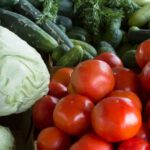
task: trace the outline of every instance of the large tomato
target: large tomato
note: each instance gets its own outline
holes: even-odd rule
[[[59,82],[66,86],[68,86],[68,85],[70,82],[71,75],[73,71],[73,69],[68,67],[63,67],[65,68],[61,68],[54,72],[54,74],[52,76],[51,81]]]
[[[121,60],[117,55],[112,52],[104,52],[99,55],[95,57],[95,59],[104,61],[110,65],[112,67],[110,68],[117,67],[123,67],[123,64]]]
[[[132,138],[128,140],[127,140],[120,144],[117,150],[150,150],[150,146],[148,142],[140,138]]]
[[[136,60],[139,66],[142,68],[145,66],[148,61],[150,61],[150,39],[147,40],[141,43],[138,47],[136,51]]]
[[[129,98],[138,109],[142,111],[142,104],[140,98],[139,99],[138,94],[137,96],[134,92],[130,91],[118,90],[114,90],[116,91],[113,91],[107,96],[112,97],[122,97]]]
[[[132,91],[136,93],[137,93],[138,89],[138,79],[136,73],[135,73],[131,70],[126,68],[120,67],[115,67],[117,68],[113,68],[113,71],[115,79],[115,88],[113,89],[118,90]]]
[[[112,71],[112,70],[108,64],[103,61],[97,60],[86,60],[88,61],[81,62],[81,63],[77,65],[72,74],[71,79],[71,83],[76,92],[80,94],[84,95],[88,97],[95,102],[97,102],[103,97],[111,91],[114,87],[114,77]]]
[[[69,148],[71,144],[70,137],[60,130],[58,128],[54,127],[48,127],[50,128],[46,128],[41,131],[38,136],[37,141],[37,150],[69,150]]]
[[[117,142],[128,139],[136,135],[140,128],[142,123],[141,117],[141,113],[139,109],[137,109],[129,99],[122,97],[108,97],[99,102],[94,108],[92,112],[92,123],[94,131],[101,137],[111,142]]]
[[[87,134],[86,134],[79,139],[79,141],[78,141],[72,145],[70,149],[68,150],[113,150],[113,146],[108,142],[102,139],[93,133],[89,133]]]
[[[49,126],[53,126],[54,125],[53,118],[53,111],[57,102],[58,102],[58,99],[52,96],[45,96],[42,98],[38,101],[37,101],[33,107],[32,112],[33,120],[34,124],[37,129],[41,129],[45,128]]]
[[[54,121],[56,126],[65,132],[65,133],[73,135],[80,135],[86,131],[90,125],[91,123],[90,118],[92,110],[94,106],[94,105],[92,102],[92,101],[85,97],[80,95],[68,95],[60,100],[57,104],[54,111],[53,116]]]
[[[145,90],[148,92],[150,92],[150,62],[148,62],[143,69],[140,75],[140,79],[142,86],[144,89]]]

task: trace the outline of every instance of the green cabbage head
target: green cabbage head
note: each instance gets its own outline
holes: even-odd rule
[[[50,78],[50,75],[46,66],[39,53],[33,48],[15,34],[7,29],[1,26],[0,27],[0,116],[4,116],[16,113],[20,113],[25,111],[31,107],[34,103],[44,95],[46,95],[48,91],[48,86]]]

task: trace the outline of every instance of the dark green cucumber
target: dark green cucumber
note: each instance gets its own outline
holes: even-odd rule
[[[38,8],[42,6],[42,2],[45,0],[28,0],[29,2],[33,4],[36,8]]]
[[[93,59],[94,58],[89,52],[85,51],[84,50],[82,61],[90,59]]]
[[[0,0],[0,7],[7,7],[12,6],[18,3],[20,1],[18,0]]]
[[[51,21],[46,22],[48,23],[42,23],[38,25],[42,28],[49,34],[56,39],[59,44],[65,43],[63,44],[66,44],[69,48],[73,47],[73,44],[64,32],[62,31],[61,30],[56,24]],[[37,22],[41,16],[42,14],[37,8],[32,5],[29,1],[25,0],[20,0],[18,4],[16,5],[14,9],[21,14],[31,19],[32,21]]]
[[[51,56],[54,64],[66,53],[71,49],[67,46],[68,45],[62,44],[60,45],[54,49],[52,55]]]
[[[69,38],[78,40],[86,42],[86,38],[83,34],[75,32],[68,32],[67,34]]]
[[[58,45],[57,41],[54,39],[48,34],[33,22],[27,18],[19,14],[4,9],[0,9],[0,20],[2,25],[10,30],[15,33],[24,40],[28,42],[29,44],[35,48],[40,51],[40,50],[46,52],[52,52],[53,48],[57,47]]]
[[[71,39],[71,41],[72,41],[74,45],[80,45],[83,49],[84,50],[88,52],[93,56],[96,56],[97,54],[97,52],[95,48],[91,45],[85,42],[79,40]]]
[[[67,67],[71,67],[75,66],[82,60],[84,51],[83,50],[81,46],[78,45],[74,46],[74,47],[69,50],[71,51],[68,51],[65,55],[60,58],[61,59],[57,61],[56,66],[60,66],[65,67],[66,66]]]

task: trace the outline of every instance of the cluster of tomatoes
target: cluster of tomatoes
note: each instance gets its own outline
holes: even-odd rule
[[[92,60],[87,60],[80,63],[74,68],[59,68],[53,73],[49,87],[49,93],[38,101],[33,108],[33,121],[36,128],[39,132],[37,136],[37,149],[40,150],[150,150],[150,139],[149,135],[150,131],[150,102],[149,98],[150,86],[150,39],[140,44],[137,49],[136,58],[139,68],[132,70],[124,67],[120,58],[110,52],[103,53]]]

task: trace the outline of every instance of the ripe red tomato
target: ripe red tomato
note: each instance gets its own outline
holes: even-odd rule
[[[80,94],[84,95],[88,97],[93,101],[96,102],[100,101],[100,99],[110,92],[114,87],[114,79],[113,75],[112,70],[108,64],[103,61],[97,60],[86,60],[86,61],[79,63],[74,70],[71,77],[71,83],[76,92]]]
[[[113,68],[113,70],[115,81],[115,88],[113,89],[118,90],[132,91],[136,93],[137,93],[138,89],[138,79],[136,74],[131,70],[126,68],[116,67],[117,68]]]
[[[79,141],[78,141],[72,145],[70,149],[68,150],[113,150],[113,146],[108,142],[102,139],[93,133],[89,133],[87,134],[86,134],[79,139]]]
[[[128,98],[120,97],[108,97],[99,102],[94,108],[92,112],[92,123],[95,133],[106,140],[110,142],[117,142],[128,139],[136,135],[140,128],[142,123],[140,110],[135,107],[132,102]]]
[[[112,52],[105,52],[103,53],[102,53],[99,55],[95,57],[95,59],[104,61],[110,65],[112,67],[110,68],[117,67],[123,67],[123,65],[122,61],[117,55]]]
[[[149,102],[147,102],[144,110],[144,114],[143,118],[147,121],[150,117],[150,100],[147,101]]]
[[[52,76],[51,81],[59,82],[60,83],[66,86],[68,86],[68,85],[70,82],[71,75],[73,71],[73,69],[68,67],[63,67],[65,68],[61,68],[59,69],[55,72],[54,73]]]
[[[148,61],[150,61],[150,39],[147,40],[141,43],[138,47],[136,51],[136,60],[139,66],[142,68],[145,66]]]
[[[69,148],[71,144],[70,137],[60,130],[58,128],[54,127],[48,127],[50,128],[46,128],[41,131],[38,136],[37,141],[37,150],[69,150]]]
[[[66,96],[68,94],[67,87],[60,83],[59,82],[51,81],[49,85],[49,93],[47,94],[52,95],[56,97],[59,98]]]
[[[80,135],[86,131],[90,125],[91,124],[90,117],[92,109],[93,109],[94,105],[92,102],[92,101],[85,97],[84,96],[72,94],[73,95],[69,95],[61,99],[57,104],[54,111],[53,116],[53,117],[56,127],[60,128],[63,131],[68,134],[75,135]]]
[[[37,101],[33,107],[32,111],[32,115],[34,124],[37,129],[43,129],[47,127],[52,126],[54,125],[53,118],[53,111],[57,102],[58,102],[58,99],[52,96],[45,96],[42,98],[38,101]]]
[[[132,138],[130,139],[125,141],[119,145],[118,150],[150,150],[150,146],[148,142],[140,138]]]
[[[148,62],[143,69],[140,75],[140,79],[142,86],[144,89],[145,90],[148,92],[150,92],[150,62]]]
[[[140,98],[139,99],[138,94],[137,96],[134,92],[130,91],[118,90],[114,90],[116,91],[113,91],[107,96],[112,97],[122,97],[129,98],[138,109],[142,111],[142,104]]]

